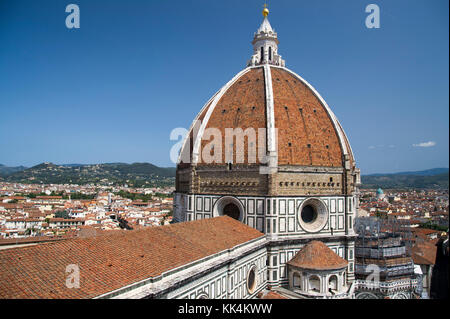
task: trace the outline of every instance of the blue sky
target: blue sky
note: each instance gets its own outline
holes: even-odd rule
[[[169,139],[170,132],[177,127],[189,127],[194,117],[211,95],[242,69],[252,53],[251,40],[262,19],[262,0],[123,1],[109,0],[34,1],[4,0],[0,2],[0,163],[12,166],[20,165],[31,166],[46,161],[57,163],[150,162],[161,166],[173,166],[168,153],[175,142]],[[286,61],[286,66],[299,74],[315,87],[329,104],[346,131],[362,174],[416,170],[448,166],[449,158],[448,138],[449,128],[449,25],[447,0],[391,0],[387,1],[335,0],[307,1],[269,0],[269,20],[280,38],[279,52]],[[375,2],[381,8],[381,26],[378,30],[365,28],[365,6]],[[78,4],[81,12],[81,29],[67,29],[65,7],[70,3]]]

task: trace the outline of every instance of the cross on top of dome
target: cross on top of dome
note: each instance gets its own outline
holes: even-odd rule
[[[285,62],[278,53],[278,42],[277,33],[273,30],[267,17],[269,13],[266,3],[264,6],[263,15],[264,19],[254,36],[252,43],[253,44],[254,52],[251,58],[246,65],[253,66],[265,64],[269,64],[281,66],[285,67]]]

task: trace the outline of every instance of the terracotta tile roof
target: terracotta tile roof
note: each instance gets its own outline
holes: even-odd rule
[[[69,238],[61,236],[57,237],[37,236],[39,237],[35,237],[15,238],[0,238],[0,246],[5,245],[17,244],[34,243],[48,242],[53,241],[62,240],[66,240]]]
[[[36,199],[62,199],[62,196],[37,196]]]
[[[289,298],[285,297],[278,293],[273,291],[270,291],[264,294],[261,294],[259,297],[259,299],[287,299]]]
[[[320,241],[311,241],[300,250],[288,263],[290,265],[306,269],[315,269],[319,270],[338,269],[343,268],[347,266],[348,262],[344,259],[339,256],[322,242]]]
[[[159,208],[153,207],[150,207],[142,209],[145,211],[152,212],[159,212],[162,210]]]
[[[424,242],[422,243],[417,243],[413,246],[412,251],[412,257],[415,264],[431,265],[435,264],[437,248],[434,243]]]
[[[16,209],[23,208],[23,204],[11,203],[13,204],[9,203],[4,203],[0,202],[0,207],[3,207],[5,209]]]
[[[227,216],[130,231],[118,231],[95,237],[71,239],[54,243],[47,243],[34,246],[0,250],[0,298],[91,298],[148,278],[157,276],[169,270],[233,247],[265,235]],[[67,288],[65,284],[66,280],[66,267],[71,264],[78,265],[80,270],[80,288]]]
[[[80,222],[84,221],[84,219],[78,218],[71,218],[73,219],[66,218],[68,219],[64,218],[49,218],[49,221],[52,222]]]
[[[431,235],[432,234],[440,234],[442,231],[430,229],[422,228],[413,228],[412,231],[413,232],[417,234]]]

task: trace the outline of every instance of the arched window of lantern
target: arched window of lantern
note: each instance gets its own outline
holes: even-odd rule
[[[321,282],[320,278],[316,275],[313,275],[309,277],[309,290],[315,292],[321,292]]]
[[[329,292],[336,293],[339,289],[338,283],[338,279],[337,275],[332,275],[329,277],[328,284],[328,288]]]
[[[272,61],[272,49],[273,48],[269,47],[269,61]]]
[[[259,61],[263,62],[264,60],[264,49],[265,48],[261,47],[261,60]]]

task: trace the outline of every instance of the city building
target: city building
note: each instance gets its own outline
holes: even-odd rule
[[[385,195],[383,190],[380,188],[378,188],[376,192],[377,198],[379,200],[383,200],[385,199]]]
[[[372,218],[358,218],[355,223],[355,227],[358,233],[355,245],[355,274],[356,278],[355,285],[355,295],[356,299],[412,299],[421,297],[423,288],[422,283],[422,273],[419,268],[415,267],[411,253],[411,243],[409,242],[410,236],[405,235],[406,232],[399,228],[395,230],[390,222]]]
[[[433,243],[421,240],[423,241],[416,242],[412,249],[412,257],[415,265],[420,268],[421,277],[422,281],[422,298],[428,299],[430,295],[432,273],[436,258],[436,248]]]

